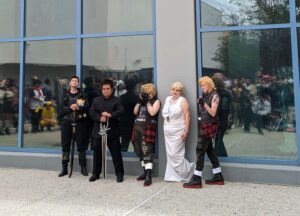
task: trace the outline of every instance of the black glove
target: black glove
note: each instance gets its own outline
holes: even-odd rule
[[[204,99],[201,97],[199,97],[198,101],[199,105],[204,106]]]
[[[149,100],[149,94],[147,93],[143,93],[145,92],[141,93],[141,98],[144,104],[145,103],[146,104]]]
[[[137,102],[137,104],[143,104],[143,101],[139,95]]]

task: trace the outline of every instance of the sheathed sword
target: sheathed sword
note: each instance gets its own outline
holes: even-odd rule
[[[107,131],[111,128],[107,127],[109,126],[109,118],[107,118],[107,122],[105,123],[100,122],[100,129],[98,133],[101,135],[102,154],[102,170],[104,179],[106,179],[107,163]]]
[[[71,155],[70,168],[69,179],[72,175],[73,167],[74,160],[75,146],[75,138],[76,126],[77,124],[75,120],[75,115],[76,115],[75,111],[73,111],[72,116],[72,124],[71,122],[72,128],[72,135],[71,150]]]

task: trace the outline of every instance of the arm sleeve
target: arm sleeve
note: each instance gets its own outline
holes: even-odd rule
[[[100,122],[100,115],[98,111],[97,113],[97,110],[95,100],[94,100],[90,109],[89,112],[90,117],[94,120],[92,121]]]
[[[121,98],[116,98],[116,108],[117,106],[116,110],[114,110],[111,114],[112,118],[117,119],[115,118],[119,118],[124,112],[124,107],[120,99]]]

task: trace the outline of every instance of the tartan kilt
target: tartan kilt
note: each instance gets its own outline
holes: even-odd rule
[[[155,143],[156,129],[156,124],[151,123],[147,123],[145,126],[144,136],[144,140],[146,143],[150,143],[154,144]]]
[[[199,127],[200,131],[200,135],[208,138],[212,138],[216,135],[218,127],[219,127],[219,124],[217,123],[201,123]]]

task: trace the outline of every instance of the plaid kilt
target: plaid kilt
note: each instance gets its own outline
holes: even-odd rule
[[[153,144],[155,143],[156,129],[156,124],[151,124],[147,123],[145,126],[144,137],[144,141],[147,143],[153,143]]]
[[[217,123],[201,123],[200,126],[200,135],[208,138],[213,138],[216,134],[217,130],[219,126],[219,124]]]

